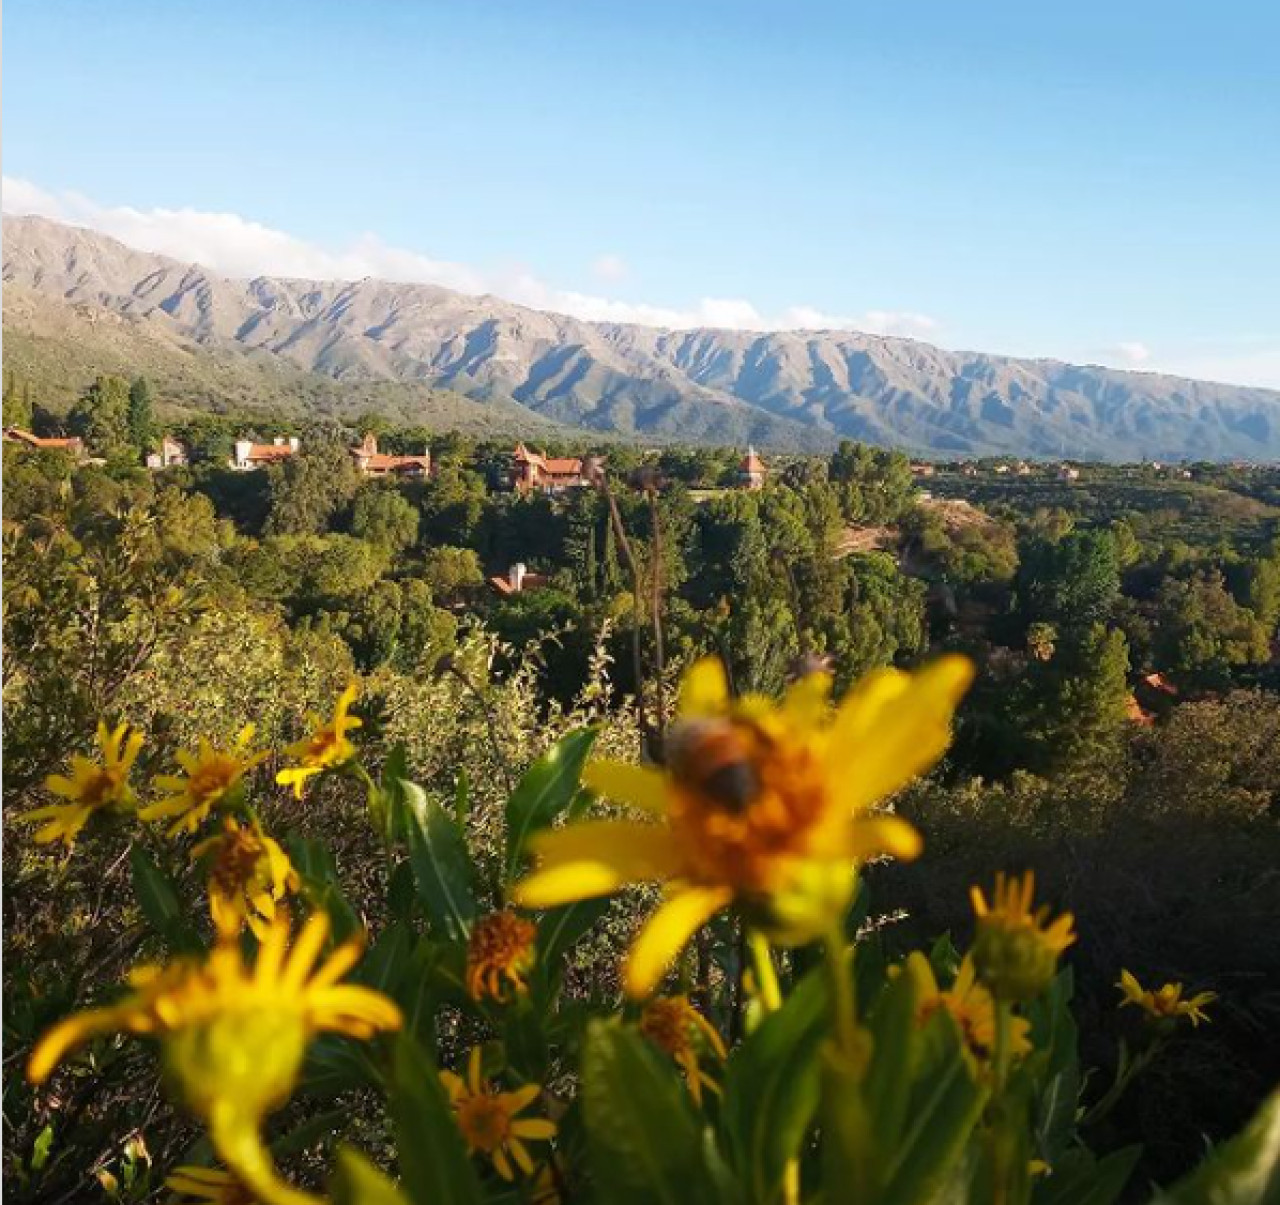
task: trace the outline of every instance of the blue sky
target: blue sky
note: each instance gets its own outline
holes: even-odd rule
[[[595,317],[752,326],[845,324],[914,335],[952,346],[1175,371],[1280,387],[1280,5],[1259,3],[885,3],[459,3],[284,3],[10,0],[5,12],[5,209],[49,212],[233,274],[374,275],[429,279]]]

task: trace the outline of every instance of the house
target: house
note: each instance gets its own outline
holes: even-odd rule
[[[379,452],[376,435],[368,431],[359,446],[350,449],[356,467],[365,476],[381,477],[391,475],[402,477],[425,477],[430,475],[431,469],[430,451],[426,448],[421,455],[399,455]]]
[[[525,564],[520,561],[511,566],[507,576],[496,575],[488,578],[488,584],[500,595],[506,597],[516,594],[545,587],[550,582],[547,575],[528,572]]]
[[[537,490],[546,493],[556,493],[565,489],[590,485],[590,479],[584,472],[584,461],[580,458],[555,458],[528,450],[523,443],[518,443],[513,453],[510,474],[511,487],[518,492],[525,493]]]
[[[920,477],[933,477],[936,472],[936,468],[934,464],[926,462],[911,463],[910,470],[913,476]]]
[[[1023,477],[1031,475],[1032,471],[1031,465],[1024,461],[1020,461],[1017,465],[1015,469],[1016,474]]]
[[[1066,482],[1073,482],[1079,479],[1080,473],[1079,469],[1070,465],[1064,464],[1060,466],[1058,474],[1059,480]]]
[[[236,440],[234,447],[234,455],[229,467],[239,471],[249,471],[285,460],[297,453],[300,447],[298,437],[277,437],[269,444],[258,444],[246,439]]]
[[[189,463],[188,449],[178,440],[167,435],[162,438],[159,451],[148,453],[145,461],[147,469],[156,470],[185,466]]]
[[[753,446],[749,445],[747,453],[742,460],[739,467],[739,481],[742,487],[751,490],[758,490],[764,487],[767,471],[765,464],[755,451]]]
[[[78,459],[84,459],[86,452],[85,445],[80,437],[41,437],[23,429],[15,427],[4,428],[3,437],[4,442],[11,443],[36,449],[58,450],[69,453]]]
[[[1135,701],[1144,713],[1156,718],[1161,718],[1167,715],[1179,701],[1179,690],[1162,672],[1152,672],[1141,676],[1134,687],[1133,694]]]

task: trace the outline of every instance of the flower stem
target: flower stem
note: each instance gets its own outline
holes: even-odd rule
[[[772,1013],[781,1008],[783,1001],[769,942],[763,934],[755,930],[750,930],[748,938],[752,962],[759,989],[760,999],[765,1013]]]
[[[856,988],[852,973],[851,960],[847,956],[844,936],[840,928],[832,928],[827,934],[824,944],[832,998],[832,1006],[837,1046],[841,1053],[849,1059],[856,1061],[858,1057]]]

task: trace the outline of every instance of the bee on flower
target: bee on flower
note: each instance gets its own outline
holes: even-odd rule
[[[169,1205],[255,1205],[255,1198],[250,1190],[245,1187],[230,1173],[221,1169],[189,1165],[176,1168],[165,1180],[165,1186],[176,1195]]]
[[[978,886],[970,890],[977,921],[977,934],[971,954],[978,976],[998,999],[1013,1002],[1026,1002],[1038,996],[1053,979],[1062,953],[1076,941],[1073,914],[1065,913],[1050,921],[1051,910],[1046,904],[1033,911],[1034,873],[1028,872],[1020,878],[998,873],[990,904]]]
[[[915,975],[922,991],[916,1018],[922,1025],[941,1009],[954,1019],[960,1031],[971,1066],[992,1058],[995,1049],[997,1021],[996,1004],[992,994],[978,979],[973,959],[968,955],[962,960],[954,981],[948,989],[940,988],[928,959],[916,951],[908,957],[908,970]],[[1009,1055],[1018,1059],[1030,1053],[1033,1048],[1029,1038],[1030,1022],[1024,1017],[1013,1017],[1010,1022]]]
[[[125,724],[110,730],[105,722],[99,722],[96,733],[98,759],[77,755],[72,756],[68,774],[54,774],[46,778],[45,787],[51,793],[68,801],[37,808],[19,817],[25,823],[44,823],[34,835],[34,841],[42,844],[60,840],[69,848],[73,846],[80,832],[93,816],[100,813],[129,811],[136,806],[137,798],[129,783],[129,776],[143,744],[143,735]]]
[[[210,912],[217,928],[238,930],[246,924],[260,940],[264,940],[275,916],[277,903],[286,895],[300,889],[300,879],[288,856],[276,841],[267,836],[256,819],[242,826],[233,816],[224,819],[223,832],[200,843],[192,851],[192,859],[206,859],[208,863]]]
[[[1218,998],[1216,993],[1207,990],[1184,998],[1184,985],[1177,982],[1167,983],[1155,991],[1145,989],[1131,972],[1123,969],[1117,986],[1122,994],[1121,1007],[1132,1005],[1138,1007],[1149,1021],[1161,1030],[1169,1030],[1184,1018],[1195,1028],[1202,1022],[1211,1023],[1204,1008]]]
[[[508,909],[484,916],[473,928],[469,937],[465,975],[468,994],[476,1001],[488,998],[504,1003],[508,987],[518,995],[527,992],[526,975],[531,971],[536,960],[537,929],[533,923]]]
[[[702,1058],[708,1054],[722,1063],[728,1055],[719,1032],[691,1003],[685,995],[655,997],[646,1004],[641,1015],[639,1026],[641,1032],[675,1061],[682,1070],[694,1101],[701,1105],[703,1088],[719,1094],[719,1085],[702,1069]]]
[[[254,753],[249,750],[256,729],[251,723],[242,729],[230,749],[219,749],[202,737],[196,751],[184,750],[176,755],[181,774],[157,776],[154,784],[164,797],[138,811],[140,818],[147,821],[177,817],[166,833],[172,837],[181,832],[194,833],[215,808],[232,809],[241,801],[244,775],[268,756],[265,752]]]
[[[851,900],[856,866],[884,854],[911,859],[921,851],[921,838],[907,821],[872,809],[936,763],[950,743],[952,714],[973,676],[969,660],[947,655],[913,674],[887,668],[871,673],[832,708],[829,674],[812,673],[789,688],[780,705],[756,695],[732,701],[722,664],[712,657],[695,663],[683,678],[676,722],[670,731],[667,770],[606,761],[588,764],[582,780],[597,793],[638,807],[649,820],[591,820],[534,835],[537,869],[515,888],[515,901],[529,908],[544,908],[616,892],[635,883],[660,880],[668,884],[664,901],[642,929],[630,951],[624,977],[629,995],[647,996],[694,933],[717,912],[733,904],[750,925],[778,944],[802,944],[834,928]]]
[[[525,1142],[551,1140],[557,1132],[556,1124],[544,1118],[523,1118],[518,1116],[542,1094],[540,1085],[530,1084],[511,1092],[499,1092],[484,1080],[482,1048],[478,1046],[470,1050],[466,1079],[447,1069],[439,1074],[453,1108],[457,1124],[470,1154],[480,1153],[489,1159],[502,1180],[513,1181],[516,1168],[531,1176],[536,1168]]]
[[[297,798],[301,799],[306,782],[311,777],[343,765],[355,758],[356,748],[347,733],[362,726],[362,720],[348,713],[358,694],[358,687],[353,681],[344,690],[337,701],[332,719],[325,721],[314,715],[309,715],[310,734],[286,749],[285,754],[299,764],[280,770],[275,779],[280,785],[292,787]]]
[[[93,1037],[120,1032],[154,1037],[160,1041],[162,1067],[192,1113],[207,1125],[214,1148],[238,1181],[266,1205],[295,1205],[312,1199],[281,1182],[259,1132],[263,1118],[287,1101],[296,1084],[308,1044],[317,1033],[334,1032],[364,1040],[402,1025],[397,1005],[371,988],[339,982],[359,959],[364,944],[356,938],[342,944],[320,962],[330,927],[323,911],[311,915],[291,944],[289,916],[282,908],[272,922],[252,964],[246,963],[235,929],[222,928],[208,957],[140,968],[130,976],[130,992],[119,1002],[72,1015],[53,1027],[36,1043],[27,1068],[31,1082],[41,1084],[72,1050]]]

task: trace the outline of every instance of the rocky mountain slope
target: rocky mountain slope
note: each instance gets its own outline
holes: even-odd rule
[[[274,278],[228,280],[201,267],[134,250],[100,234],[35,218],[4,220],[4,281],[20,299],[29,292],[47,303],[118,315],[138,338],[179,340],[212,356],[244,355],[277,360],[354,388],[378,381],[408,382],[453,391],[480,402],[515,405],[555,422],[615,433],[814,449],[846,436],[941,454],[1012,454],[1103,458],[1280,457],[1280,391],[940,349],[920,342],[841,331],[757,333],[717,330],[674,331],[631,325],[592,323],[432,286],[379,281],[319,282]],[[24,329],[6,304],[6,333]]]

